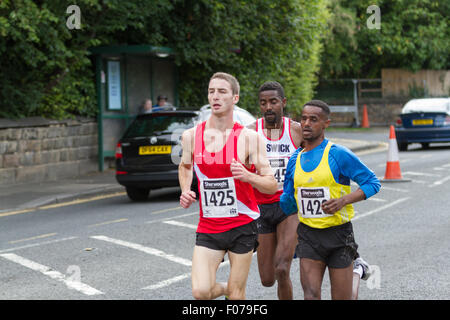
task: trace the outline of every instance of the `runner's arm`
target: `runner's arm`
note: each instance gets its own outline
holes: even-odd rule
[[[230,164],[231,171],[234,178],[249,183],[260,192],[268,194],[275,194],[278,188],[277,184],[267,158],[266,151],[266,147],[262,139],[255,131],[251,131],[247,129],[246,131],[248,139],[245,139],[245,148],[247,148],[249,162],[255,165],[257,173],[253,173],[247,170],[242,164],[235,160]]]
[[[295,167],[298,155],[302,148],[298,148],[292,155],[289,160],[286,170],[285,179],[283,187],[283,193],[280,198],[280,206],[284,213],[287,215],[293,214],[298,212],[298,209],[294,194],[294,179]]]
[[[330,167],[335,180],[346,185],[350,183],[349,179],[353,180],[359,185],[358,189],[340,198],[331,199],[323,204],[323,211],[328,214],[332,214],[339,210],[346,205],[361,201],[367,199],[375,194],[379,191],[381,185],[378,179],[372,171],[350,150],[341,146],[333,145],[329,156],[330,160]]]
[[[194,191],[191,191],[191,186],[193,178],[193,143],[194,131],[190,129],[184,132],[182,136],[182,154],[178,172],[179,183],[182,191],[180,198],[180,205],[184,208],[188,208],[192,203],[196,201],[196,195]]]
[[[303,141],[302,128],[300,123],[290,119],[291,123],[290,124],[290,132],[292,140],[296,147],[296,148],[303,147]]]
[[[329,156],[331,169],[336,181],[340,183],[342,179],[350,179],[357,183],[367,199],[376,194],[380,189],[381,185],[379,180],[376,176],[373,171],[368,168],[351,150],[343,146],[333,145],[330,150]],[[342,184],[350,184],[348,180]]]

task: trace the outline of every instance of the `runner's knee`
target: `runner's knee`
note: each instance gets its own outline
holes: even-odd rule
[[[290,259],[292,259],[292,255],[289,255],[289,257],[285,256],[286,257],[280,257],[278,261],[276,261],[275,268],[275,275],[276,279],[281,280],[288,278],[289,278],[290,274],[290,267],[291,263]]]
[[[283,280],[289,278],[290,269],[289,271],[288,263],[280,263],[276,265],[275,270],[275,276],[277,280]]]
[[[269,287],[273,286],[275,282],[275,278],[274,277],[270,277],[261,275],[261,282],[264,287]]]
[[[311,287],[303,286],[304,295],[304,299],[307,300],[320,300],[321,298],[321,291],[320,287],[319,289]]]

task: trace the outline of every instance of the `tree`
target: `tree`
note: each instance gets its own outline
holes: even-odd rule
[[[450,44],[448,40],[450,36],[449,20],[450,2],[433,0],[400,0],[396,1],[380,0],[346,0],[340,1],[332,0],[330,9],[332,16],[329,22],[330,32],[327,36],[324,45],[324,52],[322,58],[321,77],[326,78],[360,77],[364,78],[379,77],[381,72],[381,68],[401,68],[413,71],[424,69],[448,69],[450,65]],[[381,29],[372,29],[367,26],[367,21],[373,13],[367,13],[367,8],[371,5],[376,5],[380,8],[381,16]]]
[[[207,79],[216,71],[224,71],[236,75],[241,85],[241,93],[240,106],[257,113],[258,105],[256,92],[259,86],[266,80],[277,80],[285,87],[290,109],[293,113],[299,113],[302,104],[311,98],[319,65],[321,41],[326,25],[327,13],[325,1],[284,0],[280,1],[258,0],[260,1],[231,0],[225,1],[212,0],[208,1],[175,1],[175,10],[171,13],[176,17],[166,25],[167,29],[175,30],[175,35],[169,43],[179,53],[178,60],[181,71],[181,99],[183,104],[201,105],[206,103]]]

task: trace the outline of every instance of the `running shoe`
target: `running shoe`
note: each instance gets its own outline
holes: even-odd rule
[[[360,266],[362,270],[361,280],[367,280],[370,276],[372,273],[372,271],[369,264],[364,260],[360,257],[358,257],[358,258],[354,260],[354,270],[359,268]]]

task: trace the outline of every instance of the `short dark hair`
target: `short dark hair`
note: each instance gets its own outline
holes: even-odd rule
[[[235,95],[239,95],[240,90],[240,86],[238,81],[233,75],[223,72],[216,72],[215,75],[214,73],[210,79],[210,83],[212,79],[221,79],[227,81],[230,85],[232,90],[232,94]]]
[[[306,106],[313,106],[321,108],[324,113],[327,117],[328,118],[330,114],[330,109],[328,105],[328,104],[321,100],[310,100],[310,101],[304,104],[303,107],[303,108]]]
[[[264,91],[274,90],[277,91],[278,95],[283,99],[285,98],[285,95],[283,87],[281,84],[275,81],[267,81],[260,86],[258,93],[260,93]]]
[[[157,98],[158,102],[160,100],[167,100],[167,96],[163,95],[159,95]]]

